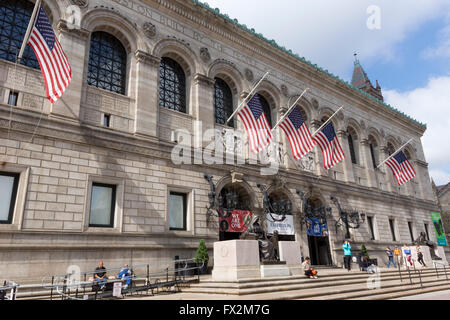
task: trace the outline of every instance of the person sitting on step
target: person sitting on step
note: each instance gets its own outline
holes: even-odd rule
[[[309,278],[312,278],[317,279],[317,271],[312,268],[311,266],[311,262],[309,257],[306,257],[304,263],[303,261],[302,266],[306,276]]]

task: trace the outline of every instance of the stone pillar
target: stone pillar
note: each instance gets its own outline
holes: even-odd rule
[[[350,149],[348,144],[347,137],[348,133],[344,130],[339,130],[338,129],[337,136],[342,147],[344,151],[345,157],[344,161],[343,162],[344,174],[344,178],[346,182],[355,182],[354,174],[353,169],[353,165],[351,160]]]
[[[135,120],[135,134],[157,137],[158,127],[157,129],[158,111],[158,77],[160,62],[160,58],[151,55],[138,49],[135,54],[137,64],[136,67],[136,97]]]
[[[80,116],[80,108],[83,84],[86,81],[83,78],[85,66],[88,58],[85,55],[87,51],[89,34],[88,30],[80,29],[69,29],[65,21],[61,20],[58,24],[58,30],[60,34],[59,40],[69,62],[72,72],[72,80],[62,96],[53,106],[51,111],[51,115],[54,116],[73,119],[79,122]]]
[[[375,171],[373,167],[373,165],[370,148],[369,141],[366,139],[361,139],[360,144],[361,146],[363,159],[366,173],[366,178],[368,182],[368,186],[371,188],[376,188],[378,187],[377,183],[377,179]]]
[[[205,131],[211,129],[215,129],[215,120],[214,116],[215,112],[214,107],[214,80],[199,73],[194,75],[193,80],[193,92],[192,114],[191,112],[193,118],[198,121],[200,125],[195,126],[194,133],[196,137],[202,137]],[[210,141],[203,141],[203,147],[210,143]],[[196,141],[194,144],[195,147],[200,147]]]
[[[324,162],[322,152],[319,146],[318,145],[314,148],[315,156],[315,163],[316,171],[317,175],[322,176],[328,176],[327,172],[324,167]],[[316,120],[312,120],[311,123],[311,132],[312,134],[319,129],[322,123],[320,121]]]
[[[385,180],[387,188],[389,192],[397,192],[396,186],[395,185],[397,184],[391,170],[387,166],[386,164],[383,164],[381,168],[382,168],[385,173]],[[386,146],[385,146],[381,148],[380,147],[381,154],[383,161],[389,157],[388,151]]]

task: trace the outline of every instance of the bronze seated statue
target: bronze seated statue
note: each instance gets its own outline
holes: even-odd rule
[[[426,239],[426,236],[424,232],[421,232],[419,237],[415,240],[414,244],[422,245],[426,245],[429,247],[432,260],[441,260],[443,259],[436,255],[435,250],[437,246],[437,244],[431,241]]]

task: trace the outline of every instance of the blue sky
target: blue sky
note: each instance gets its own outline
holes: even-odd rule
[[[382,88],[386,102],[396,107],[423,123],[427,123],[428,129],[422,140],[431,176],[438,185],[450,182],[450,150],[447,131],[450,126],[450,39],[450,0],[307,0],[280,0],[276,1],[246,0],[206,0],[208,4],[262,34],[269,39],[274,39],[280,45],[292,50],[347,81],[351,79],[355,50],[363,67],[372,81],[378,80]],[[381,28],[368,28],[367,21],[375,17]],[[371,6],[375,6],[379,15],[370,10]]]

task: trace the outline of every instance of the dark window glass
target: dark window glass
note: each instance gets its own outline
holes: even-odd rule
[[[261,95],[259,94],[255,94],[258,95],[265,115],[270,126],[271,127],[272,127],[272,123],[271,110],[270,106],[266,99]]]
[[[348,136],[348,141],[351,157],[352,162],[353,164],[357,164],[356,156],[354,146],[353,136],[349,133]]]
[[[0,58],[8,61],[15,62],[23,41],[31,16],[34,6],[33,2],[22,0],[0,0]],[[29,45],[27,45],[20,64],[37,69],[40,69],[39,64],[33,51]]]
[[[17,106],[18,94],[17,92],[10,91],[10,93],[8,99],[8,104],[12,106]]]
[[[372,143],[370,143],[370,148],[371,156],[374,169],[375,167],[376,169],[378,165],[376,160],[375,157],[374,147]]]
[[[232,115],[233,111],[233,105],[232,94],[231,90],[225,81],[216,77],[214,87],[214,96],[215,118],[215,122],[219,124],[226,125],[228,118]],[[230,126],[233,126],[233,122],[232,119],[229,123]]]
[[[170,230],[186,230],[187,228],[186,224],[187,208],[187,194],[181,193],[171,192],[169,202],[169,224]]]
[[[0,172],[0,224],[11,224],[15,207],[19,178],[20,174],[16,173],[8,173]]]
[[[186,79],[185,74],[181,66],[175,61],[169,58],[162,57],[160,67],[159,101],[159,105],[162,107],[185,113],[186,113]]]
[[[126,85],[126,74],[127,54],[125,48],[119,40],[110,34],[103,32],[95,32],[91,34],[88,74],[87,84],[106,90],[125,95]]]
[[[106,114],[104,116],[104,123],[103,123],[105,127],[110,127],[110,115]]]
[[[408,222],[409,231],[410,233],[411,241],[413,242],[415,241],[414,236],[412,222]]]
[[[373,222],[373,217],[370,217],[369,215],[368,220],[369,228],[370,232],[371,240],[375,240],[375,236]]]
[[[395,231],[394,220],[390,219],[389,218],[389,222],[392,238],[393,241],[397,241],[396,238]]]
[[[90,214],[89,227],[97,227],[112,228],[114,225],[114,217],[116,197],[116,185],[110,185],[97,183],[93,183],[92,187],[91,200]]]

